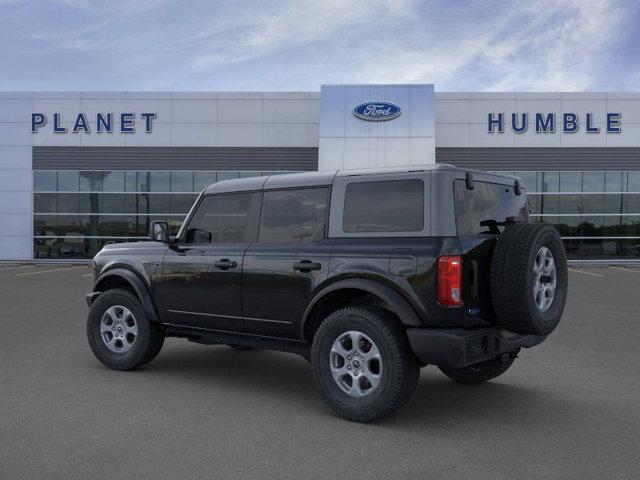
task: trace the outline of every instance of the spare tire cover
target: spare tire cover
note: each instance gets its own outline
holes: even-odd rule
[[[524,334],[546,335],[552,332],[558,324],[562,315],[567,297],[568,275],[565,248],[559,235],[554,227],[544,224],[519,223],[507,226],[497,242],[493,255],[490,274],[490,283],[492,303],[498,322],[509,331]]]

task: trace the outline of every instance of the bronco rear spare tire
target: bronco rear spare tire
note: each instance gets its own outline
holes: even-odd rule
[[[492,303],[499,323],[509,331],[524,334],[546,335],[552,332],[559,323],[566,302],[568,278],[566,256],[564,246],[558,233],[552,226],[543,224],[519,223],[508,226],[500,237],[494,251],[491,267],[490,280]]]

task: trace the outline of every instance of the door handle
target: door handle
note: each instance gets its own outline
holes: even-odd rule
[[[231,261],[228,259],[221,259],[219,260],[214,262],[214,266],[222,270],[226,270],[230,269],[237,268],[237,262],[235,261]]]
[[[321,268],[321,264],[316,262],[312,262],[309,260],[302,260],[302,261],[294,263],[293,265],[293,269],[302,272],[309,272],[313,270],[320,270]]]

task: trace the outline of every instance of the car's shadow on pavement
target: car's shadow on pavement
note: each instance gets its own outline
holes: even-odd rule
[[[332,416],[330,409],[323,404],[314,382],[310,366],[303,358],[296,355],[260,350],[245,352],[235,351],[225,346],[193,347],[181,347],[162,352],[159,357],[141,371],[162,377],[164,381],[194,382],[201,389],[209,389],[219,393],[221,389],[230,389],[242,395],[260,396],[273,401],[286,401],[290,405],[296,405],[312,414]],[[542,390],[540,386],[509,383],[508,377],[473,386],[461,385],[436,372],[432,366],[422,370],[420,382],[410,402],[397,413],[380,421],[376,425],[398,429],[440,429],[472,422],[510,422],[514,427],[525,428],[538,424],[542,416],[554,415],[571,414],[583,407],[565,398],[559,398],[551,392]]]

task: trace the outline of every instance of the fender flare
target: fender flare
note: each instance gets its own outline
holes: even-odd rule
[[[135,273],[128,269],[119,267],[108,270],[101,274],[95,282],[95,288],[104,280],[110,277],[118,277],[129,283],[136,293],[141,303],[143,308],[152,321],[159,322],[159,318],[154,304],[148,289],[142,279]]]
[[[335,291],[345,289],[355,289],[364,291],[372,294],[383,300],[398,317],[403,324],[413,326],[423,326],[423,324],[413,308],[408,301],[402,295],[392,288],[377,281],[368,279],[353,278],[351,279],[340,280],[327,286],[318,292],[309,303],[303,315],[301,323],[301,333],[303,337],[309,316],[315,306],[328,294]]]

